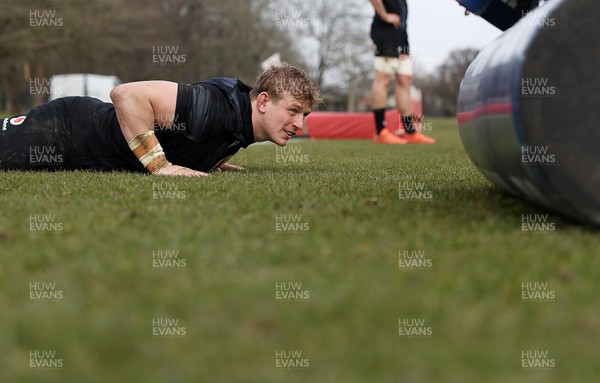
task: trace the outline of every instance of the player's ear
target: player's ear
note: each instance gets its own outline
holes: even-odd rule
[[[261,113],[265,113],[266,111],[267,104],[271,99],[267,92],[261,92],[257,97],[257,103],[256,101],[257,108]]]

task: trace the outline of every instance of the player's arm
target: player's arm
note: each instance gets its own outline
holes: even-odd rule
[[[167,129],[171,128],[174,120],[176,105],[178,83],[163,81],[143,81],[122,84],[114,88],[110,95],[113,102],[119,123],[124,136],[134,154],[152,174],[163,175],[173,175],[192,176],[207,175],[206,173],[171,164],[166,157],[163,150],[154,133],[154,123],[158,122]]]
[[[220,171],[243,171],[246,169],[243,167],[231,164],[225,163],[222,164],[215,170]]]
[[[388,13],[383,3],[383,0],[370,0],[370,1],[374,8],[378,16],[385,22],[394,25],[395,29],[399,27],[401,22],[400,16],[394,13]]]

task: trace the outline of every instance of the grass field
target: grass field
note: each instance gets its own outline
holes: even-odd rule
[[[231,162],[248,167],[246,173],[223,173],[197,179],[161,178],[122,173],[60,172],[56,173],[0,172],[0,292],[0,382],[286,382],[597,382],[600,378],[599,231],[586,228],[504,194],[480,175],[464,153],[454,120],[430,120],[438,144],[431,146],[379,146],[367,141],[298,141],[282,152],[272,145],[255,146],[238,154]],[[547,214],[550,231],[522,231],[522,214]],[[408,257],[422,257],[413,265]]]

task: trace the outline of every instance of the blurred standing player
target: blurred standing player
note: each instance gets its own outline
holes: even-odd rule
[[[396,144],[417,143],[431,144],[435,143],[435,139],[426,136],[419,132],[415,125],[419,123],[420,118],[413,114],[410,95],[410,87],[412,82],[413,68],[410,56],[407,29],[407,23],[408,9],[406,0],[370,0],[375,10],[375,14],[371,28],[371,37],[375,45],[375,76],[372,86],[372,106],[376,124],[377,134],[376,143]],[[396,81],[395,96],[397,108],[404,126],[404,134],[396,135],[386,128],[385,111],[389,87],[393,77]]]

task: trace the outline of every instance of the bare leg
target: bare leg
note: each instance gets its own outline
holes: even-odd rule
[[[375,71],[375,77],[372,86],[371,94],[372,102],[372,110],[380,109],[384,109],[387,104],[387,96],[390,83],[393,75],[378,71]]]
[[[420,133],[421,127],[421,116],[414,116],[413,111],[410,90],[412,82],[412,75],[402,74],[396,74],[396,82],[395,97],[398,109],[404,128],[403,136],[410,143],[432,144],[437,141]],[[400,59],[402,60],[402,55]]]
[[[410,87],[412,83],[412,76],[400,75],[396,75],[396,81],[395,96],[398,112],[403,116],[412,116],[412,108],[410,92]]]
[[[397,136],[385,128],[385,109],[387,105],[387,97],[390,84],[392,80],[392,75],[379,71],[375,71],[375,78],[372,87],[372,107],[374,115],[377,132],[376,142],[386,144],[406,144],[407,141]]]

